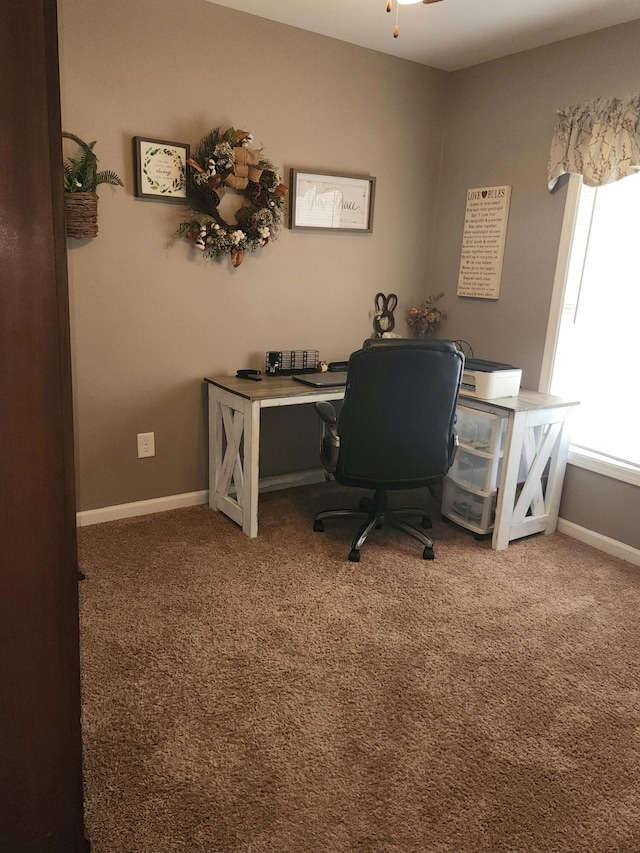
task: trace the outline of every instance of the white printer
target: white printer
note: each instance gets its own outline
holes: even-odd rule
[[[515,396],[519,394],[522,370],[515,368],[511,365],[479,359],[470,358],[465,361],[460,393],[464,396],[492,399]]]

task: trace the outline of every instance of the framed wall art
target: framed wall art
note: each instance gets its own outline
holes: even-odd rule
[[[186,165],[190,155],[190,148],[188,144],[135,136],[133,140],[135,187],[135,196],[144,199],[185,204],[186,196]]]
[[[371,177],[304,171],[292,168],[291,173],[290,202],[290,228],[294,230],[322,230],[372,232],[375,189],[376,177]]]

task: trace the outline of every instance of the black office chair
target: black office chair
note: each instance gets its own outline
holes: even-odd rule
[[[374,490],[373,499],[362,498],[358,509],[325,510],[316,516],[313,529],[322,533],[325,520],[338,517],[358,517],[365,520],[352,543],[349,560],[359,562],[361,548],[371,531],[387,523],[419,540],[424,546],[422,558],[434,559],[433,542],[425,533],[404,520],[409,517],[422,516],[422,528],[431,528],[431,523],[422,508],[388,509],[387,494],[389,490],[405,490],[433,486],[442,480],[451,466],[457,444],[454,428],[456,407],[464,362],[464,358],[453,342],[433,339],[369,340],[349,358],[345,396],[339,419],[331,402],[316,403],[315,407],[323,422],[321,457],[324,468],[340,484]]]

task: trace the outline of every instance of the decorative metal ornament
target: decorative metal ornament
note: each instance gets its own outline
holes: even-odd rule
[[[373,325],[377,337],[382,337],[384,333],[391,332],[395,325],[395,321],[393,313],[398,303],[397,295],[392,293],[387,296],[380,292],[376,294],[374,303],[375,307]]]

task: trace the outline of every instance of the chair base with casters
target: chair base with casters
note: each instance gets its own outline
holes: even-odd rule
[[[364,498],[360,501],[359,510],[345,509],[339,509],[322,511],[316,515],[312,529],[317,532],[324,532],[324,520],[335,518],[359,518],[364,519],[364,523],[354,537],[348,559],[353,562],[360,562],[360,549],[367,539],[372,530],[381,528],[385,523],[413,537],[424,545],[422,558],[426,560],[434,560],[433,541],[424,533],[404,520],[405,518],[422,517],[422,528],[430,529],[432,525],[431,521],[422,508],[415,507],[392,509],[388,509],[387,491],[379,488],[375,493],[373,499]]]

